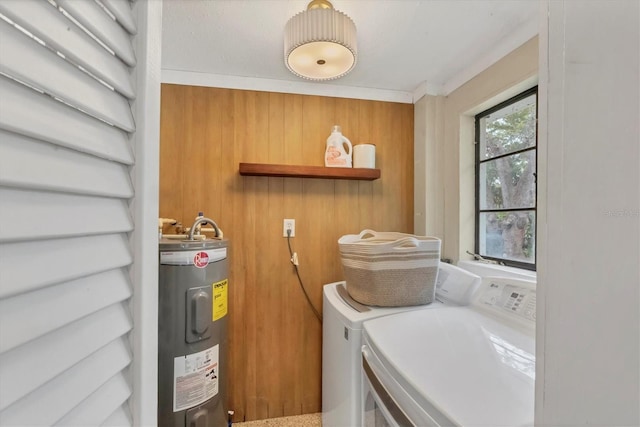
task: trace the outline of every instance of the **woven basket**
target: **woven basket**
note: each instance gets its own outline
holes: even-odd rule
[[[431,303],[434,299],[440,254],[441,242],[439,238],[391,232],[378,232],[371,230],[363,230],[359,235],[343,235],[338,241],[346,284],[347,291],[353,299],[363,304],[384,307],[422,305]]]

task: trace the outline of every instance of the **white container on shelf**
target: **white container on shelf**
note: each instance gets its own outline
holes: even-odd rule
[[[375,169],[375,150],[376,148],[374,144],[358,144],[353,147],[353,168],[366,168]]]
[[[334,124],[330,136],[327,138],[325,154],[325,167],[341,167],[352,168],[352,145],[349,139],[342,135],[340,126]]]

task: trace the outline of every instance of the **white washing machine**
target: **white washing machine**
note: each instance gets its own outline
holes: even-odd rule
[[[362,326],[364,321],[409,311],[422,311],[451,306],[469,304],[472,297],[481,280],[479,276],[449,264],[441,263],[439,269],[436,288],[436,301],[428,305],[386,308],[365,306],[359,304],[349,297],[343,282],[332,283],[324,286],[323,323],[322,396],[322,423],[324,427],[352,427],[361,425],[361,384],[362,378],[361,367]]]
[[[535,282],[511,278],[484,278],[471,306],[409,312],[365,322],[363,328],[362,365],[363,373],[362,402],[364,427],[403,426],[517,426],[534,425],[535,363],[535,321],[536,301]]]

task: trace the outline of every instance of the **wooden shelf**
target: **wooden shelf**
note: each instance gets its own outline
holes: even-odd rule
[[[251,163],[239,163],[239,174],[245,176],[261,176],[284,177],[314,178],[331,179],[366,180],[375,180],[380,178],[380,169],[352,168],[332,168],[316,166],[283,165]]]

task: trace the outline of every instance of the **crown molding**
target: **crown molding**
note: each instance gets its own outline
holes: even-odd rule
[[[435,85],[424,81],[414,89],[413,94],[413,102],[414,104],[420,100],[420,99],[426,95],[435,96],[441,95],[442,89],[441,85]]]
[[[291,81],[215,74],[177,70],[167,69],[162,69],[161,78],[162,83],[210,87],[298,94],[381,101],[413,104],[415,95],[411,92],[337,85],[333,84]]]
[[[532,19],[520,26],[518,30],[503,39],[486,55],[480,58],[471,65],[450,79],[442,85],[441,95],[448,95],[482,72],[519,47],[538,35],[539,31],[539,25],[537,19]]]

